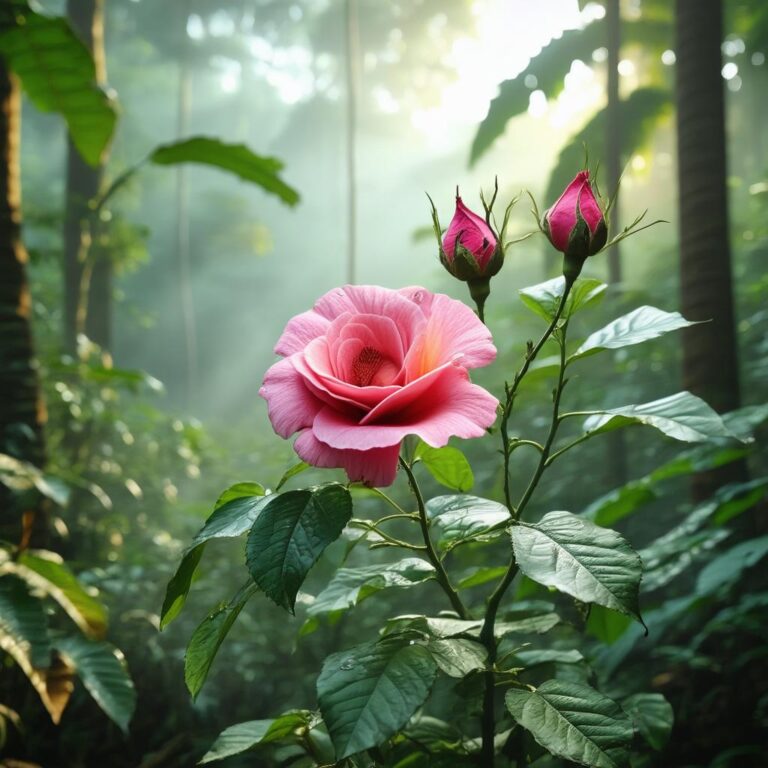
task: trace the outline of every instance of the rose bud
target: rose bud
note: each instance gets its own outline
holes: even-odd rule
[[[564,275],[571,281],[577,277],[587,257],[596,254],[605,246],[607,239],[607,226],[604,214],[590,184],[589,171],[585,170],[577,174],[554,205],[545,212],[541,224],[542,229],[556,249],[564,254]]]
[[[488,205],[483,198],[483,203],[486,213],[484,218],[470,210],[462,201],[457,189],[455,214],[443,236],[435,207],[432,203],[432,214],[434,229],[438,243],[440,261],[449,273],[458,279],[467,282],[471,296],[476,305],[480,319],[484,320],[484,304],[490,292],[490,279],[499,272],[504,262],[503,237],[495,233],[489,222],[492,208],[498,189],[496,185],[493,197]],[[504,218],[503,234],[509,212],[514,200],[508,208]]]

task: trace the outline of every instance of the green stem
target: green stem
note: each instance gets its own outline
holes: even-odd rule
[[[550,455],[546,463],[547,467],[551,465],[555,460],[565,453],[581,443],[582,443],[594,436],[589,433],[585,433],[555,452]],[[560,421],[562,421],[563,417],[561,414]]]
[[[354,519],[349,522],[351,526],[364,529],[367,531],[375,533],[385,541],[394,546],[409,550],[418,551],[422,551],[426,549],[424,545],[416,545],[396,538],[390,535],[378,528],[377,524],[368,520]]]
[[[452,606],[461,619],[470,619],[469,613],[452,585],[442,562],[434,549],[429,533],[429,527],[424,500],[414,474],[410,465],[401,457],[400,464],[408,476],[410,486],[415,498],[419,514],[419,520],[428,558],[436,571],[436,579],[448,597]]]
[[[559,425],[559,409],[560,399],[565,382],[565,339],[567,328],[566,323],[558,340],[560,345],[560,369],[554,399],[552,424],[546,441],[541,451],[537,467],[526,490],[516,508],[512,503],[509,482],[509,461],[515,443],[508,437],[508,423],[517,390],[530,365],[546,342],[555,331],[574,281],[566,279],[565,288],[556,312],[549,326],[537,344],[529,349],[521,369],[517,373],[512,385],[506,387],[506,401],[503,410],[501,428],[503,448],[505,480],[504,485],[506,503],[514,520],[518,519],[529,502],[547,465],[547,459]],[[495,730],[495,666],[497,659],[497,648],[494,634],[496,618],[502,599],[518,572],[518,567],[513,554],[507,571],[488,600],[484,621],[479,638],[488,652],[488,667],[485,673],[485,685],[481,723],[482,741],[479,764],[485,768],[492,768],[495,760],[494,740]]]
[[[509,473],[510,458],[514,448],[514,441],[510,440],[508,429],[509,421],[512,411],[517,390],[532,363],[554,331],[565,307],[566,302],[574,281],[566,279],[564,290],[556,311],[548,327],[536,345],[529,347],[522,366],[515,376],[512,385],[505,386],[506,399],[502,411],[501,425],[502,448],[504,460],[504,491],[505,501],[510,513],[514,515],[514,508],[512,503]]]
[[[399,517],[412,517],[411,513],[408,513],[396,502],[389,495],[377,488],[370,488],[367,489],[373,492],[385,501],[399,513],[396,515],[391,515],[385,518],[380,519],[378,522]]]

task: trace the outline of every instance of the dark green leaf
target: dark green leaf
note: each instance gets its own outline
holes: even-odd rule
[[[426,503],[427,514],[430,520],[440,531],[439,545],[443,548],[451,548],[465,542],[486,537],[497,526],[511,520],[509,512],[505,506],[496,502],[469,495],[447,495],[432,498]],[[497,535],[502,531],[498,530]]]
[[[111,139],[116,121],[116,114],[113,102],[96,84],[95,69],[91,55],[64,18],[54,18],[27,11],[23,15],[23,23],[0,33],[0,52],[12,70],[20,77],[25,91],[34,105],[42,111],[60,113],[66,121],[70,136],[80,155],[91,165],[98,166]]]
[[[584,656],[577,650],[535,649],[518,651],[514,654],[514,658],[520,662],[524,667],[531,667],[542,664],[556,663],[567,664],[578,664],[584,661]]]
[[[503,566],[489,568],[478,568],[470,575],[459,581],[456,586],[461,589],[469,588],[481,585],[501,578],[506,573],[507,568]]]
[[[346,610],[376,592],[389,587],[410,587],[435,577],[434,567],[426,561],[419,558],[406,558],[394,563],[339,569],[327,587],[316,598],[307,610],[310,615],[317,615]]]
[[[586,627],[588,632],[606,645],[610,645],[616,642],[627,630],[632,624],[631,619],[627,616],[605,608],[599,605],[591,605]]]
[[[294,205],[300,200],[297,191],[282,180],[279,175],[284,163],[275,158],[256,155],[243,144],[227,144],[217,139],[199,136],[157,147],[150,156],[151,162],[162,165],[170,165],[182,163],[195,163],[215,167],[235,174],[242,179],[256,184],[267,192],[276,196],[289,205]]]
[[[334,744],[337,761],[383,743],[405,725],[418,707],[426,700],[436,675],[437,667],[428,650],[421,645],[413,644],[408,636],[389,635],[375,642],[366,643],[330,656],[325,661],[317,683],[317,689],[320,709]]]
[[[674,720],[674,713],[672,707],[662,694],[656,693],[638,693],[623,700],[622,704],[624,709],[630,716],[636,727],[647,743],[655,750],[661,751],[669,740]]]
[[[50,664],[50,650],[47,621],[41,601],[30,594],[28,586],[21,580],[12,576],[1,576],[0,581],[0,648],[11,655],[23,668],[22,659],[28,659],[32,667],[44,668]]]
[[[586,685],[550,679],[534,691],[517,689],[507,690],[506,705],[515,720],[533,735],[536,741],[553,755],[587,766],[598,768],[618,768],[626,764],[633,733],[631,722],[618,704]]]
[[[438,448],[433,448],[420,441],[414,456],[422,462],[437,482],[449,489],[465,493],[470,490],[474,484],[474,478],[470,464],[461,451],[456,448],[449,446]]]
[[[539,284],[520,289],[519,293],[522,301],[526,306],[538,315],[548,321],[552,320],[559,306],[565,287],[565,279],[561,276]],[[562,317],[569,318],[582,309],[602,299],[607,287],[605,283],[592,278],[579,278],[574,284],[568,297]]]
[[[669,313],[650,306],[642,306],[613,321],[603,328],[591,334],[569,359],[574,360],[585,357],[606,349],[616,349],[654,339],[666,333],[697,324],[686,320],[678,312]]]
[[[519,567],[528,577],[548,587],[553,587],[586,603],[596,603],[632,616],[639,620],[638,593],[642,570],[641,558],[618,533],[595,525],[568,512],[559,511],[547,513],[537,525],[517,524],[511,530],[513,546]]]
[[[272,500],[273,496],[253,495],[250,492],[255,486],[248,484],[248,493],[240,497],[233,497],[235,486],[224,492],[219,499],[228,499],[216,506],[203,527],[195,536],[190,547],[186,551],[176,572],[168,584],[161,612],[161,629],[168,625],[182,610],[206,542],[214,538],[227,538],[240,536],[251,528],[261,509]]]
[[[768,535],[757,538],[743,541],[711,560],[700,573],[697,580],[696,590],[699,595],[709,595],[724,587],[729,587],[736,583],[746,569],[753,567],[763,559],[768,553]]]
[[[337,483],[310,490],[290,491],[274,496],[262,510],[249,533],[246,548],[247,566],[254,580],[275,603],[293,613],[296,596],[307,574],[328,545],[337,539],[352,515],[352,502],[348,490]]]
[[[54,645],[72,661],[85,687],[101,709],[126,733],[136,705],[136,693],[119,651],[107,643],[90,641],[77,634],[59,639]]]
[[[310,718],[310,713],[306,711],[295,711],[286,713],[275,719],[248,721],[231,726],[221,732],[210,749],[198,763],[203,764],[217,761],[246,751],[256,746],[286,739],[292,735],[298,730],[307,726]]]
[[[446,675],[456,678],[462,678],[474,671],[484,669],[487,662],[487,651],[481,644],[472,640],[460,638],[453,639],[437,639],[428,643],[427,647],[438,666]]]
[[[14,564],[14,571],[29,584],[51,596],[64,610],[83,632],[97,638],[103,638],[107,624],[107,612],[101,602],[89,594],[65,564],[59,561],[59,557],[47,552],[28,551],[22,552]]]
[[[633,424],[641,424],[654,427],[671,438],[686,442],[700,442],[715,438],[727,438],[738,439],[727,428],[718,414],[701,399],[686,391],[662,399],[638,405],[630,405],[603,411],[595,411],[585,422],[584,427],[587,433],[598,434]]]
[[[204,684],[217,653],[220,647],[244,606],[257,590],[256,586],[249,582],[240,589],[230,602],[220,606],[206,617],[193,633],[186,650],[184,671],[186,685],[193,699],[197,697]]]

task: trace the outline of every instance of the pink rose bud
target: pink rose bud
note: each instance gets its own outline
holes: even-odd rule
[[[607,238],[607,226],[603,212],[593,192],[589,179],[589,171],[585,170],[578,173],[554,205],[545,212],[542,221],[542,228],[555,248],[565,255],[566,272],[572,274],[573,278],[578,275],[586,258],[597,253],[605,246]]]
[[[460,280],[469,281],[479,277],[490,277],[497,273],[501,267],[502,261],[497,237],[485,219],[467,208],[457,193],[455,213],[442,240],[441,247],[441,261],[448,271]]]

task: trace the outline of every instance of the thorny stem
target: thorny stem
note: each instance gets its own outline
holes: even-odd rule
[[[410,465],[401,457],[399,461],[401,466],[407,474],[410,486],[416,501],[419,514],[419,520],[428,558],[436,571],[436,579],[448,597],[453,608],[462,620],[470,618],[469,613],[452,585],[442,562],[436,552],[432,543],[429,532],[429,527],[424,500],[417,482]]]
[[[574,281],[566,280],[565,288],[556,312],[549,326],[537,344],[529,349],[525,359],[512,384],[506,388],[506,399],[502,414],[501,430],[504,460],[504,489],[506,502],[514,521],[518,520],[531,498],[547,466],[550,451],[560,422],[559,411],[560,399],[565,385],[566,355],[565,339],[567,328],[567,321],[563,327],[558,340],[560,347],[560,364],[558,380],[553,399],[553,414],[549,433],[540,453],[538,465],[517,507],[512,504],[509,482],[509,460],[516,443],[508,436],[508,423],[517,390],[530,365],[546,342],[555,331]],[[488,667],[485,673],[485,687],[481,722],[482,742],[479,764],[484,768],[492,768],[494,764],[495,706],[495,665],[497,658],[497,649],[494,632],[497,613],[503,597],[519,570],[513,555],[506,573],[489,598],[480,638],[488,653]]]
[[[522,366],[515,376],[512,385],[506,385],[506,399],[502,410],[501,427],[502,449],[504,460],[504,492],[506,505],[514,517],[517,513],[512,503],[509,472],[510,458],[514,448],[515,442],[509,438],[508,426],[518,388],[533,361],[554,331],[565,307],[566,302],[574,281],[566,279],[564,291],[552,321],[536,345],[529,348]]]

